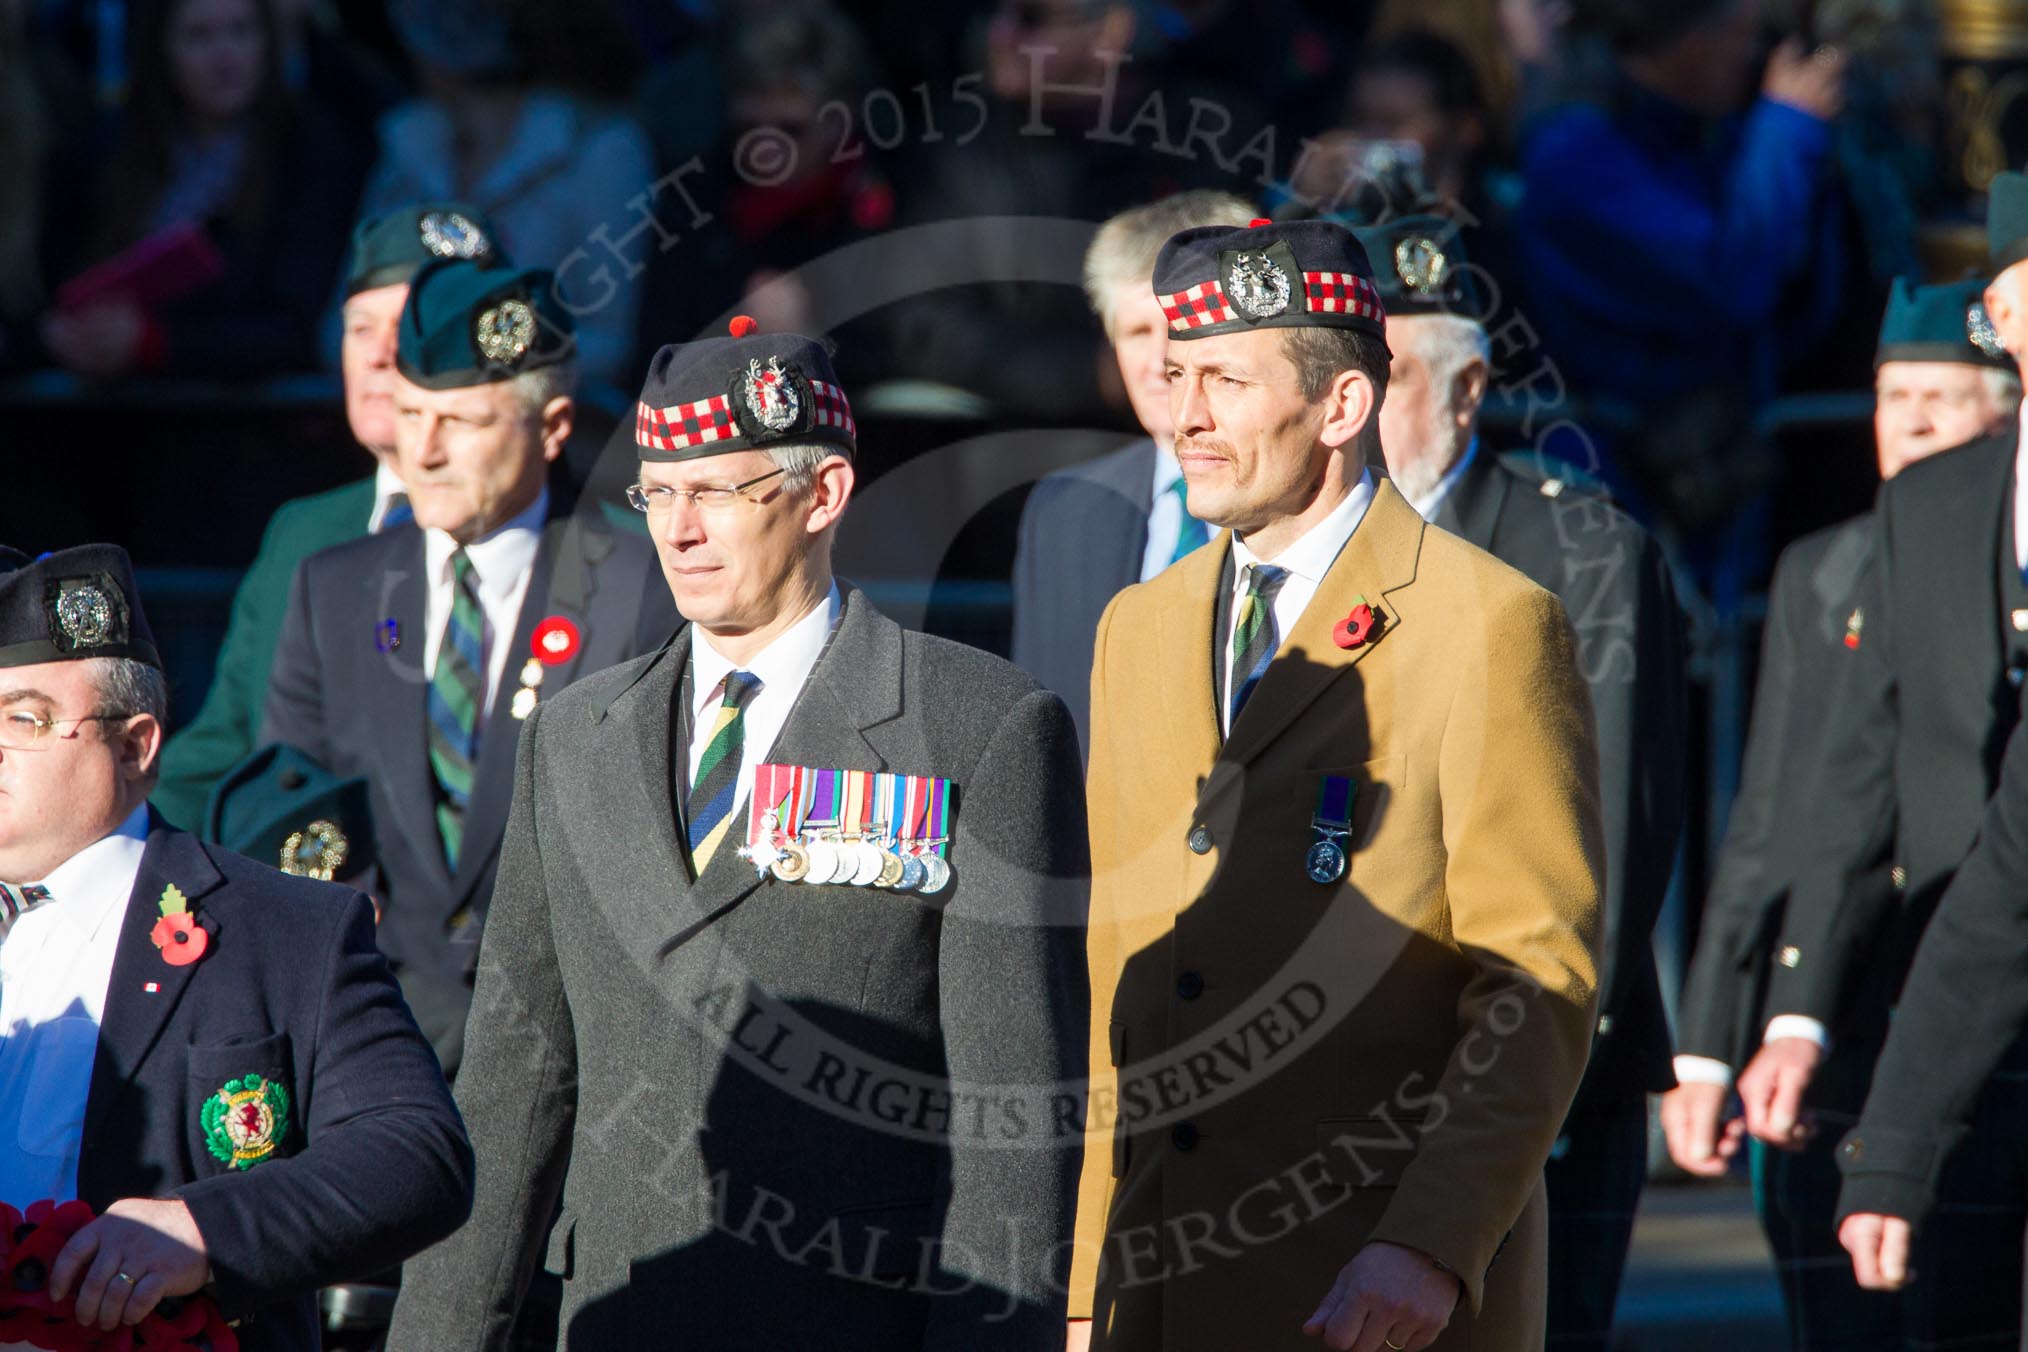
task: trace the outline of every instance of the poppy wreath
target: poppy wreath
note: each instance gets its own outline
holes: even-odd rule
[[[238,1340],[210,1297],[200,1294],[182,1298],[166,1298],[140,1323],[105,1332],[78,1324],[72,1314],[73,1300],[53,1301],[48,1292],[49,1281],[57,1256],[73,1237],[95,1218],[91,1206],[79,1200],[58,1204],[47,1199],[31,1204],[24,1212],[0,1203],[0,1343],[19,1343],[53,1352],[237,1352]]]

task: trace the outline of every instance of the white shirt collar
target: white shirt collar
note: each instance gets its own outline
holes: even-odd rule
[[[396,472],[384,461],[377,461],[374,478],[374,502],[369,521],[369,533],[377,533],[384,523],[394,497],[398,495],[406,495],[405,485]]]
[[[841,595],[834,580],[824,596],[811,610],[738,668],[760,679],[762,691],[798,692],[821,655],[842,608]],[[726,675],[735,668],[735,664],[719,652],[701,627],[693,627],[691,706],[694,718],[709,703]]]
[[[476,574],[477,585],[482,594],[503,596],[511,592],[525,573],[533,566],[549,504],[549,494],[546,485],[531,505],[486,536],[464,547]],[[452,557],[459,547],[457,540],[446,532],[433,528],[425,531],[426,570],[432,585],[448,584]]]
[[[1273,559],[1260,559],[1236,533],[1232,545],[1235,579],[1252,563],[1270,562],[1316,585],[1320,583],[1363,517],[1375,493],[1372,471],[1366,468],[1339,505],[1326,517]]]
[[[149,810],[145,802],[132,811],[113,832],[74,854],[39,882],[50,891],[52,906],[63,906],[75,923],[96,929],[96,923],[86,917],[87,910],[103,914],[113,907],[125,905],[131,893],[148,834]]]
[[[1474,434],[1465,451],[1453,464],[1433,487],[1424,500],[1411,499],[1411,504],[1426,521],[1431,520],[1437,510],[1468,471],[1479,450],[1479,438]]]

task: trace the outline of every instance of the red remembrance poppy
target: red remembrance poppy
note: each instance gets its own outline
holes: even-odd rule
[[[1334,628],[1333,637],[1338,647],[1350,649],[1361,646],[1369,640],[1376,626],[1377,617],[1370,604],[1360,603]]]
[[[194,916],[186,912],[161,916],[151,932],[151,939],[161,951],[165,962],[173,966],[185,966],[195,963],[205,954],[210,936],[197,922]]]
[[[577,653],[582,641],[579,627],[565,616],[550,616],[539,623],[533,631],[531,647],[536,659],[549,666],[561,665],[571,660]]]

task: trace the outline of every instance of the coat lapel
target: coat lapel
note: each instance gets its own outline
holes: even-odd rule
[[[422,531],[411,524],[390,535],[387,566],[368,575],[359,643],[355,685],[359,705],[383,714],[371,720],[373,753],[389,793],[404,805],[393,826],[407,837],[415,856],[431,869],[436,889],[449,888],[450,874],[435,822],[435,783],[428,759],[427,581]],[[390,618],[396,623],[401,647],[383,655],[369,638],[377,625]]]
[[[201,903],[225,881],[193,835],[173,830],[154,817],[133,892],[128,900],[107,991],[85,1120],[82,1155],[87,1160],[110,1111],[155,1046],[188,987],[219,944],[231,941]],[[172,883],[183,893],[200,926],[210,935],[206,957],[179,967],[166,962],[150,936],[160,916],[159,900]]]
[[[590,592],[590,572],[580,545],[582,528],[573,516],[547,522],[532,567],[532,572],[509,643],[507,658],[483,733],[473,792],[466,812],[459,867],[450,892],[452,909],[468,904],[470,892],[494,861],[511,805],[514,766],[521,721],[512,714],[515,692],[521,688],[520,671],[532,654],[535,625],[553,614],[564,614],[578,625],[583,640],[571,661],[545,669],[542,690],[553,693],[571,681],[591,636],[587,603]],[[574,604],[565,604],[564,592]]]
[[[1170,661],[1157,654],[1164,726],[1172,734],[1160,740],[1177,754],[1175,771],[1186,782],[1199,782],[1217,756],[1221,734],[1214,677],[1221,636],[1217,631],[1218,595],[1231,545],[1230,531],[1218,531],[1209,542],[1164,572],[1179,574],[1179,600],[1172,602],[1159,622],[1161,632],[1196,636],[1195,660]]]
[[[1316,700],[1333,680],[1387,640],[1406,620],[1395,592],[1413,582],[1425,523],[1388,480],[1383,479],[1363,519],[1282,645],[1233,726],[1220,759],[1240,765],[1254,758]],[[1362,596],[1385,616],[1378,635],[1356,649],[1339,648],[1332,632]]]
[[[836,628],[805,683],[766,759],[773,763],[849,769],[888,768],[889,758],[868,733],[901,715],[902,629],[877,611],[861,591],[841,583],[841,613]],[[745,897],[767,879],[736,853],[736,844],[744,843],[750,803],[743,798],[735,807],[731,836],[691,888],[693,907],[700,918],[714,916]]]

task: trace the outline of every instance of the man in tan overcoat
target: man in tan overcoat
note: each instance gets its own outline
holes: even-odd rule
[[[1185,230],[1164,247],[1153,281],[1171,327],[1167,367],[1190,514],[1226,529],[1208,547],[1113,601],[1098,629],[1090,771],[1092,1075],[1071,1290],[1069,1344],[1127,1352],[1263,1352],[1304,1349],[1541,1349],[1546,1249],[1542,1168],[1585,1065],[1594,1005],[1602,851],[1593,719],[1566,615],[1553,596],[1481,551],[1425,523],[1380,474],[1376,418],[1388,377],[1384,319],[1366,255],[1349,232],[1323,221]]]

